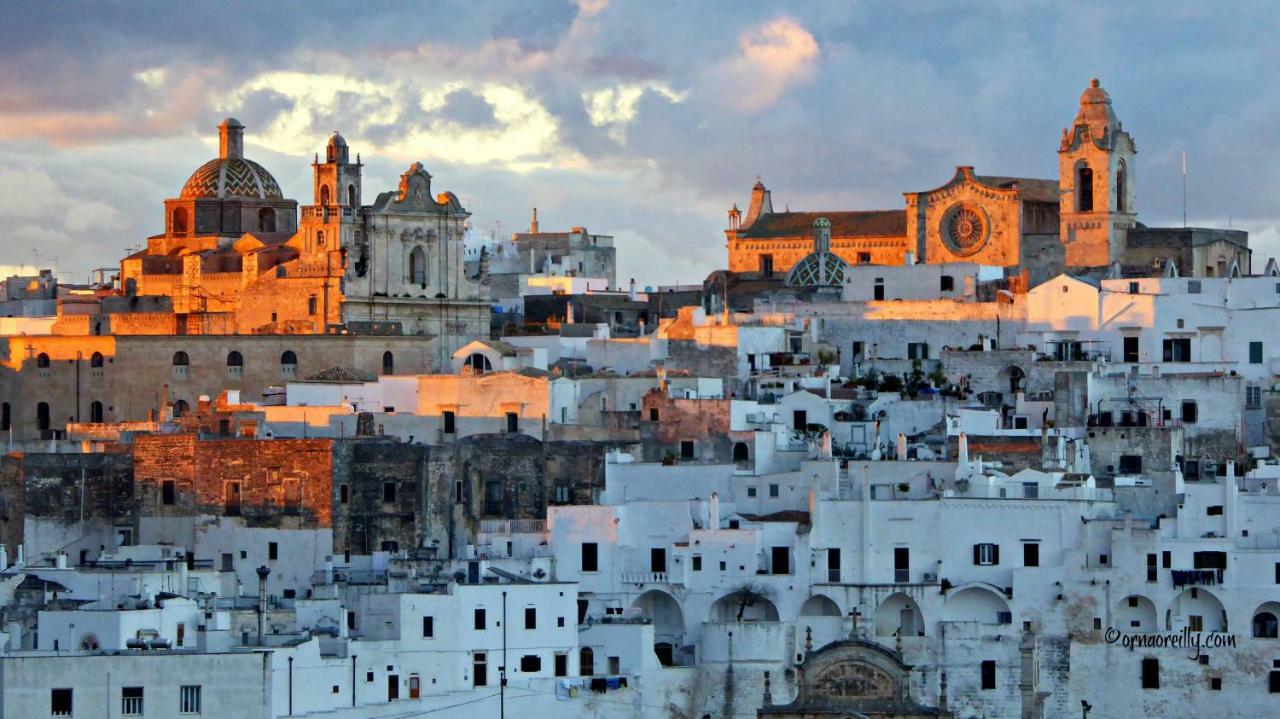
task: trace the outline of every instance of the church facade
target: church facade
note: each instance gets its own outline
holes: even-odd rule
[[[729,271],[770,276],[784,275],[814,250],[812,227],[819,218],[830,222],[830,250],[850,265],[969,262],[1006,268],[1009,276],[1025,272],[1032,284],[1061,272],[1138,273],[1172,261],[1182,276],[1218,275],[1234,264],[1247,274],[1250,255],[1246,232],[1218,231],[1199,235],[1201,244],[1213,244],[1196,255],[1189,249],[1194,237],[1144,227],[1137,221],[1135,181],[1136,145],[1114,113],[1110,97],[1095,78],[1081,96],[1077,114],[1059,143],[1059,178],[1049,179],[980,175],[970,166],[960,166],[949,181],[931,190],[904,193],[903,209],[866,211],[774,212],[770,190],[757,180],[746,215],[735,206],[729,212],[727,235]]]

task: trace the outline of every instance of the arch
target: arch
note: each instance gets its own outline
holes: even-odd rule
[[[90,405],[90,423],[104,423],[104,411],[103,402],[94,400]]]
[[[50,410],[48,402],[42,402],[37,403],[37,427],[39,431],[44,432],[50,429]]]
[[[189,356],[183,351],[176,351],[172,357],[172,365],[175,367],[184,367],[189,366]]]
[[[488,357],[482,353],[476,352],[469,355],[464,364],[465,366],[470,368],[474,373],[479,374],[492,371],[492,365]]]
[[[1154,602],[1143,595],[1130,595],[1121,600],[1115,611],[1116,629],[1124,632],[1137,633],[1152,633],[1158,631],[1156,608]]]
[[[761,592],[758,588],[743,586],[717,600],[711,607],[710,622],[779,622],[779,614],[775,604]]]
[[[943,620],[949,622],[976,622],[984,624],[995,624],[1010,623],[1009,607],[1004,597],[992,588],[978,585],[973,585],[950,594],[944,603],[943,612]]]
[[[238,368],[243,366],[243,357],[238,351],[230,351],[227,356],[226,363],[229,368],[234,367]]]
[[[421,246],[415,246],[410,253],[409,260],[409,278],[411,283],[421,287],[425,287],[427,283],[426,276],[426,254],[424,250]]]
[[[1220,600],[1212,593],[1201,587],[1193,587],[1183,591],[1172,601],[1166,613],[1166,631],[1180,631],[1186,626],[1193,631],[1214,632],[1227,632],[1227,621],[1224,608]]]
[[[348,206],[353,207],[357,206],[357,201],[356,190],[354,184],[349,184],[347,188],[347,202]]]
[[[104,365],[104,356],[99,352],[94,352],[91,357],[90,362],[91,368],[102,368]]]
[[[268,232],[272,233],[276,232],[276,217],[274,209],[268,207],[260,209],[258,214],[259,230],[263,232]]]
[[[1076,166],[1075,173],[1076,212],[1091,212],[1094,208],[1094,174],[1092,169],[1083,161]]]
[[[323,230],[321,230],[316,232],[316,246],[323,248],[325,245],[325,235]]]
[[[880,636],[924,636],[926,631],[922,612],[917,602],[907,594],[897,591],[884,599],[875,611],[875,635]]]
[[[320,202],[321,206],[326,206],[330,204],[330,191],[329,186],[325,185],[321,187],[320,194]]]
[[[799,616],[804,617],[842,617],[840,609],[836,602],[824,595],[818,594],[810,597],[803,603],[799,611]]]
[[[282,366],[296,366],[298,362],[296,354],[291,350],[287,350],[282,353],[280,361]]]
[[[176,234],[186,233],[188,230],[188,216],[186,208],[179,207],[172,210],[171,215],[171,233]]]
[[[594,673],[594,653],[590,646],[582,646],[579,652],[579,676],[592,676]]]
[[[41,353],[37,355],[36,364],[37,368],[46,368],[50,367],[50,359],[47,353]]]
[[[734,463],[744,463],[750,461],[750,452],[747,443],[743,442],[736,442],[733,446],[733,453],[732,458]]]
[[[179,399],[173,404],[173,416],[175,419],[183,416],[189,411],[189,405],[185,400]]]
[[[1011,396],[1015,397],[1019,391],[1025,391],[1025,386],[1026,372],[1021,368],[1015,365],[1010,365],[1001,370],[999,375],[1002,386],[1007,387]]]
[[[1280,602],[1271,601],[1261,605],[1255,610],[1251,623],[1251,636],[1255,638],[1276,639],[1280,638]]]
[[[89,633],[84,636],[80,641],[79,648],[82,650],[97,651],[100,647],[100,642],[98,638],[95,634]]]
[[[1128,212],[1127,187],[1127,165],[1122,158],[1118,163],[1115,183],[1116,185],[1116,211],[1122,213]]]
[[[654,627],[654,650],[662,666],[671,666],[674,662],[673,650],[683,644],[684,630],[684,617],[678,601],[666,591],[651,589],[639,595],[632,604],[632,610],[649,621]]]
[[[385,351],[382,356],[382,374],[386,375],[390,375],[394,374],[394,354],[390,351]]]

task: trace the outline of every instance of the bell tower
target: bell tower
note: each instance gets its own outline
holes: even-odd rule
[[[1095,77],[1081,96],[1079,109],[1071,127],[1064,129],[1059,151],[1060,165],[1060,241],[1065,245],[1065,258],[1067,267],[1099,267],[1119,260],[1124,250],[1127,230],[1135,225],[1134,161],[1136,149],[1132,139],[1122,127],[1112,108],[1110,97]]]
[[[358,157],[355,163],[350,162],[348,144],[336,130],[327,143],[323,163],[317,155],[313,165],[314,204],[303,208],[302,217],[303,253],[314,256],[321,256],[327,252],[337,252],[354,246],[358,242],[356,236],[360,221],[361,183],[362,164]]]

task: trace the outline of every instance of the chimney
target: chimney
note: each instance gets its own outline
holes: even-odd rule
[[[719,501],[717,492],[712,492],[710,496],[709,507],[709,519],[710,529],[719,529]]]
[[[534,234],[539,233],[539,226],[537,213],[537,209],[536,207],[532,209],[532,216],[529,233]]]
[[[243,147],[243,135],[244,125],[234,118],[228,117],[218,126],[219,136],[219,157],[224,159],[235,158],[242,158],[244,154]]]
[[[255,570],[259,578],[258,601],[258,646],[264,645],[264,640],[266,624],[267,606],[267,578],[270,573],[270,569],[265,566],[260,566]]]
[[[969,452],[967,434],[962,431],[958,436],[958,462],[962,468],[967,468],[969,464]]]
[[[915,253],[911,251],[907,251],[905,254],[904,264],[907,266],[911,266],[916,264],[915,257]]]
[[[636,286],[636,282],[634,278],[631,278],[629,285],[629,299],[634,302],[637,298]]]
[[[896,446],[897,458],[899,461],[903,461],[907,459],[907,438],[905,433],[899,432],[896,437]]]

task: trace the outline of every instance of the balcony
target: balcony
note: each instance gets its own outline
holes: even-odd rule
[[[620,574],[622,582],[630,584],[670,584],[670,575],[666,572],[624,572]]]
[[[480,521],[479,534],[486,535],[541,534],[546,533],[546,519],[485,519]]]

